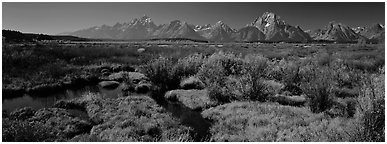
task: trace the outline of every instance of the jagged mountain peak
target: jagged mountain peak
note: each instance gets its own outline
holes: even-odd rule
[[[285,27],[287,25],[285,21],[281,20],[280,16],[272,12],[265,12],[264,14],[257,18],[252,22],[252,26],[256,26],[257,28],[265,33],[266,33],[266,29],[269,27],[276,27],[280,26],[281,27]]]
[[[365,37],[374,42],[380,41],[384,39],[384,27],[383,25],[379,23],[374,23],[376,24],[373,24],[368,27],[360,27],[352,29],[356,32],[356,33],[361,35]]]
[[[272,12],[266,12],[260,17],[262,18],[266,21],[276,20],[280,19],[280,16],[279,16]]]
[[[224,30],[229,33],[232,32],[236,31],[234,30],[222,21],[221,20],[219,21],[212,26],[213,29],[220,28]]]
[[[350,30],[350,27],[340,22],[332,21],[330,23],[329,21],[328,29],[332,27],[336,27],[340,28],[344,27],[345,28],[349,28]]]
[[[262,16],[257,19],[257,21],[262,23],[269,24],[276,24],[283,25],[286,23],[280,19],[282,18],[276,14],[272,12],[265,12]]]
[[[151,19],[148,15],[144,14],[140,19],[141,20],[150,20]]]
[[[149,16],[145,15],[139,18],[135,18],[128,24],[131,25],[154,25],[153,21],[152,20]]]
[[[214,25],[220,25],[218,26],[224,25],[224,22],[221,20],[220,20]]]
[[[197,26],[195,29],[196,33],[197,32],[203,37],[209,40],[216,41],[230,41],[232,33],[235,33],[235,30],[231,28],[221,20],[212,25],[212,26],[208,24],[208,25],[201,26]]]
[[[342,25],[342,23],[340,22],[334,21],[330,21],[329,24],[332,25]]]
[[[210,28],[211,26],[211,24],[207,24],[203,25],[196,25],[194,28],[195,31],[197,31]]]
[[[112,26],[104,25],[91,27],[86,29],[79,30],[68,34],[81,37],[90,38],[130,39],[168,38],[183,38],[204,39],[214,41],[252,41],[259,40],[277,42],[283,41],[288,42],[307,42],[312,40],[311,36],[317,40],[351,41],[355,40],[362,37],[366,37],[370,39],[379,39],[384,38],[384,26],[378,23],[367,27],[350,28],[346,25],[340,22],[332,21],[322,29],[316,30],[304,31],[299,25],[293,26],[282,20],[280,16],[272,12],[265,12],[245,27],[238,30],[230,28],[225,22],[221,20],[212,25],[211,24],[201,25],[193,25],[181,20],[174,20],[162,25],[156,26],[148,15],[136,18],[129,22],[117,23]]]
[[[182,21],[180,20],[174,20],[169,23],[172,25],[182,25]]]
[[[280,16],[272,12],[265,12],[263,15],[257,18],[252,22],[252,26],[254,26],[264,33],[266,39],[264,40],[273,41],[295,41],[302,42],[309,41],[311,40],[310,36],[306,33],[299,27],[295,27],[288,24],[285,21],[281,20]]]
[[[315,39],[320,40],[327,40],[339,42],[344,42],[355,41],[362,37],[360,37],[359,33],[358,35],[353,29],[346,25],[340,22],[332,21],[323,29],[324,30],[318,31],[315,35]]]

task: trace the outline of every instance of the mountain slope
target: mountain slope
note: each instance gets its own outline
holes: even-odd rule
[[[203,40],[204,38],[194,31],[190,25],[185,22],[181,22],[180,20],[175,20],[173,21],[172,21],[168,24],[161,25],[160,28],[155,31],[152,35],[153,38],[187,38],[192,39]]]
[[[334,22],[330,22],[327,27],[319,31],[320,32],[316,34],[315,39],[316,40],[324,40],[340,42],[344,42],[357,41],[361,36],[353,31],[351,28],[341,23]]]
[[[359,29],[357,33],[369,39],[370,41],[375,42],[379,42],[384,41],[384,39],[385,29],[383,25],[379,24],[375,24],[369,27],[362,27],[360,30]]]
[[[257,28],[253,26],[247,26],[243,28],[242,28],[232,35],[232,38],[236,41],[261,41],[265,40],[265,36],[264,33]]]
[[[93,27],[86,29],[81,30],[70,33],[66,33],[66,34],[76,36],[88,38],[95,38],[116,39],[148,39],[157,27],[149,17],[145,15],[144,17],[138,18],[133,19],[130,23],[124,23],[122,24],[118,23],[113,26],[109,26],[105,25],[98,27]]]
[[[236,32],[235,31],[227,25],[222,22],[223,21],[219,21],[214,25],[209,27],[208,25],[202,26],[197,28],[196,32],[200,34],[200,35],[208,40],[215,41],[231,41],[233,40],[231,37],[232,34]]]
[[[87,38],[106,39],[142,39],[165,38],[183,38],[199,40],[204,40],[224,42],[239,41],[258,41],[281,42],[309,42],[313,40],[317,40],[343,42],[351,42],[356,41],[360,38],[363,39],[367,39],[372,42],[384,40],[384,26],[377,24],[370,27],[363,27],[351,28],[341,23],[331,22],[325,28],[313,30],[304,31],[298,26],[293,26],[285,22],[276,14],[269,12],[265,12],[264,14],[257,18],[250,24],[238,30],[233,29],[221,21],[220,21],[213,25],[208,24],[204,25],[194,25],[178,20],[174,20],[167,24],[157,25],[154,24],[150,17],[146,16],[146,15],[140,18],[136,18],[127,23],[117,23],[112,26],[102,25],[63,34]]]

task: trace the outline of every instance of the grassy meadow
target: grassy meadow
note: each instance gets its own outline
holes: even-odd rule
[[[64,101],[53,108],[37,110],[27,108],[14,111],[9,114],[2,113],[2,141],[180,141],[184,142],[195,141],[231,141],[254,142],[307,141],[311,142],[322,141],[334,141],[379,142],[385,140],[385,99],[384,94],[385,62],[384,45],[330,44],[248,43],[203,43],[185,42],[145,41],[143,42],[113,43],[45,43],[3,44],[2,53],[3,66],[2,79],[3,99],[17,97],[22,93],[34,92],[42,95],[58,89],[65,89],[69,81],[75,85],[95,84],[104,79],[103,68],[119,69],[117,72],[126,69],[144,74],[148,79],[150,94],[138,96],[130,92],[124,97],[113,99],[101,99],[98,94],[90,93],[74,100]],[[188,125],[183,124],[179,117],[174,117],[164,106],[169,103],[176,103],[189,110],[199,113],[201,117],[210,123],[206,136],[198,137],[198,132]],[[69,111],[75,109],[84,112],[88,117],[83,119]],[[122,81],[128,85],[133,83],[131,79],[127,77]]]

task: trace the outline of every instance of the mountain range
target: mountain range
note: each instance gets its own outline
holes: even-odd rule
[[[339,22],[331,22],[325,27],[320,29],[304,31],[300,26],[293,26],[284,21],[277,15],[271,12],[265,12],[263,15],[255,19],[249,24],[237,30],[230,27],[221,20],[214,24],[198,25],[188,24],[186,21],[174,20],[167,24],[156,25],[151,19],[151,18],[145,15],[143,17],[134,19],[128,23],[117,23],[112,26],[103,25],[66,33],[61,33],[61,35],[71,35],[85,38],[106,39],[129,39],[134,40],[162,38],[187,38],[191,39],[223,42],[240,41],[257,41],[280,42],[307,42],[323,40],[323,41],[350,42],[357,41],[360,39],[364,39],[370,41],[384,41],[384,26],[380,24],[376,24],[369,27],[363,27],[351,28]]]

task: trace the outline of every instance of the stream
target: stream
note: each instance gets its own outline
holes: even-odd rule
[[[90,92],[95,93],[99,93],[104,98],[115,98],[123,96],[122,92],[123,84],[121,84],[115,89],[105,89],[98,85],[86,86],[82,88],[74,89],[69,89],[50,94],[40,95],[33,95],[25,94],[21,97],[9,98],[3,98],[2,105],[3,110],[8,114],[13,111],[25,107],[30,107],[34,109],[37,109],[53,107],[56,102],[60,100],[68,100],[80,97],[85,94]],[[181,104],[179,104],[168,102],[158,103],[169,112],[172,113],[172,116],[178,118],[182,124],[193,128],[195,133],[196,133],[194,137],[195,141],[203,141],[208,135],[211,124],[201,116],[201,113],[190,109]],[[76,112],[80,115],[82,115],[81,112]]]
[[[98,85],[84,86],[86,87],[75,89],[68,89],[56,92],[57,93],[45,94],[44,96],[38,95],[34,95],[24,94],[24,95],[20,97],[10,98],[3,98],[2,101],[2,109],[8,113],[20,108],[26,107],[30,107],[34,109],[37,109],[53,107],[56,102],[60,100],[68,100],[80,97],[84,94],[91,92],[94,93],[100,93],[103,98],[116,98],[122,96],[122,92],[121,91],[123,87],[122,83],[120,86],[115,89],[105,89]]]

